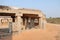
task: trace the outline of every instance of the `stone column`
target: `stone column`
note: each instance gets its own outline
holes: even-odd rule
[[[42,25],[42,29],[46,29],[46,22],[47,21],[43,20]]]
[[[31,18],[28,18],[28,27],[30,30],[32,25],[31,24]]]
[[[12,22],[9,22],[9,33],[12,33]]]
[[[23,31],[21,30],[22,28],[22,20],[21,15],[22,17],[21,13],[17,13],[16,18],[17,30],[19,32]]]
[[[21,16],[17,16],[17,23],[18,31],[21,32],[22,24],[21,26],[22,22]]]
[[[34,19],[31,19],[30,26],[32,28],[34,28]]]
[[[25,30],[27,27],[27,18],[25,18]]]
[[[42,18],[39,18],[39,28],[42,29]]]
[[[1,17],[0,19],[0,28],[1,26]]]

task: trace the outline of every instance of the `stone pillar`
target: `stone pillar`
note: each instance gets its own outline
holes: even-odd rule
[[[22,22],[21,16],[17,16],[17,23],[18,31],[21,32],[22,24],[21,26]]]
[[[27,27],[27,18],[25,18],[25,30]]]
[[[12,22],[9,22],[9,33],[12,33]]]
[[[22,28],[22,20],[21,15],[22,17],[21,13],[17,13],[16,16],[16,21],[17,27],[17,31],[19,32],[23,31],[21,30]]]
[[[0,19],[0,28],[1,26],[1,17]]]
[[[46,22],[47,21],[43,20],[42,25],[42,29],[46,29]]]
[[[31,18],[28,18],[28,27],[30,30],[32,25],[31,24]]]
[[[39,18],[39,28],[42,29],[42,18]]]
[[[32,28],[34,28],[34,19],[31,19],[30,26]]]

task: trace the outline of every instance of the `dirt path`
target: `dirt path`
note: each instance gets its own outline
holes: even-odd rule
[[[27,30],[19,34],[17,34],[13,36],[13,40],[53,40],[55,39],[51,37],[53,37],[50,33],[45,31],[45,30],[33,29],[31,30]]]
[[[46,25],[46,29],[42,30],[40,29],[36,29],[26,30],[20,33],[17,33],[8,38],[5,39],[9,39],[10,37],[11,40],[60,40],[60,25],[52,24],[51,23],[47,23]],[[11,38],[12,36],[12,39]]]
[[[55,40],[60,40],[60,24],[55,24],[47,23],[46,28],[47,32],[48,30],[53,36],[54,34]]]

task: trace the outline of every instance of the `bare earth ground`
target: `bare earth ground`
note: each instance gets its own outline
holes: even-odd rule
[[[11,36],[1,39],[0,40],[60,40],[60,25],[56,24],[52,24],[48,23],[46,25],[46,29],[42,30],[43,29],[33,29],[24,31],[20,33],[17,33]]]

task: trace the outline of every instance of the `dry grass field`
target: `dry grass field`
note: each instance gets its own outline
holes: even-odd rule
[[[49,17],[51,18],[46,18],[47,22],[49,23],[60,24],[60,18],[59,17],[55,18]]]
[[[46,25],[46,29],[42,30],[43,29],[36,29],[26,30],[20,33],[14,33],[14,35],[7,37],[6,37],[2,39],[0,39],[1,40],[60,40],[60,25],[56,24],[47,23]]]

